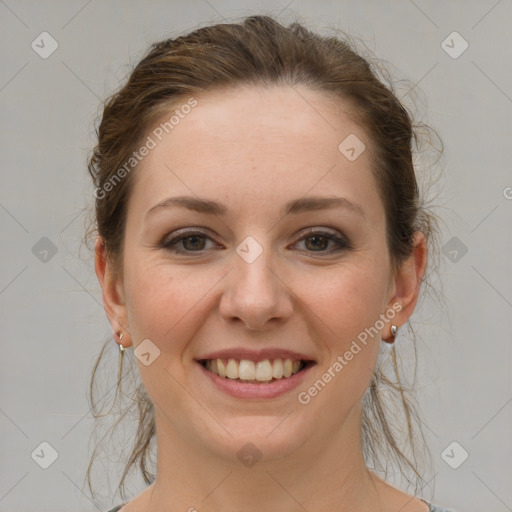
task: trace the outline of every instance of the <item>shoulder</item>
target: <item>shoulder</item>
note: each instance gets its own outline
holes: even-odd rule
[[[453,510],[441,507],[429,502],[425,499],[407,493],[391,484],[376,474],[372,474],[373,479],[382,501],[383,502],[390,506],[386,510],[392,511],[399,510],[403,512],[457,512]]]

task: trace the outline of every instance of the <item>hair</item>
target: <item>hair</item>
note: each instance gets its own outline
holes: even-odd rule
[[[188,34],[154,43],[133,70],[125,84],[105,100],[101,122],[96,129],[97,143],[88,161],[88,170],[97,190],[104,190],[158,120],[192,97],[206,92],[245,86],[304,86],[342,102],[367,133],[371,166],[385,210],[387,244],[393,269],[398,269],[414,248],[414,233],[419,230],[426,236],[429,248],[429,263],[421,284],[424,290],[437,242],[437,219],[420,193],[412,156],[421,149],[422,135],[432,133],[426,124],[413,124],[413,119],[399,99],[385,72],[355,47],[350,36],[320,36],[295,21],[286,27],[269,16],[250,16],[237,23],[221,23],[200,28]],[[408,386],[402,381],[395,344],[389,350],[391,356],[378,363],[369,387],[363,399],[362,448],[367,466],[387,474],[390,466],[395,465],[411,484],[410,473],[416,481],[416,490],[424,485],[418,460],[428,452],[413,392],[413,383]],[[122,272],[123,244],[127,210],[135,170],[129,173],[100,198],[96,193],[93,227],[85,237],[96,231],[103,240],[107,256],[117,271]],[[131,403],[115,426],[134,408],[139,412],[136,436],[118,487],[124,497],[124,481],[131,467],[138,463],[145,482],[150,485],[156,477],[148,468],[155,432],[153,405],[139,380],[130,398]],[[89,391],[94,419],[101,417],[94,394],[94,384],[99,364],[108,346],[113,346],[110,337],[104,344],[94,366]],[[87,470],[88,486],[94,495],[89,475],[97,450],[96,446]],[[122,381],[122,360],[121,356],[116,388],[116,397]],[[386,374],[386,365],[390,366],[393,377]],[[430,138],[426,145],[434,148]],[[409,330],[415,340],[413,329],[408,325]]]

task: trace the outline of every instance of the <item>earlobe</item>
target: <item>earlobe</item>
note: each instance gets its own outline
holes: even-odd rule
[[[109,260],[103,238],[98,235],[95,245],[95,271],[102,290],[102,295],[105,312],[112,327],[114,334],[119,338],[116,333],[123,332],[123,344],[125,347],[130,345],[125,302],[124,297],[123,283],[117,278],[113,268],[113,263]]]

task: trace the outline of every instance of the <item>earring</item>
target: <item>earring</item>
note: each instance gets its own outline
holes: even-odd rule
[[[121,341],[123,337],[123,333],[121,331],[117,331],[116,334],[118,337],[120,341]],[[124,352],[125,348],[120,342],[119,347],[121,353]]]
[[[391,325],[391,339],[384,340],[389,344],[393,344],[395,341],[395,340],[397,333],[397,326],[393,325]]]

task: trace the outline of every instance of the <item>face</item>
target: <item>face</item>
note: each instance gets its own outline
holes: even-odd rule
[[[116,311],[126,326],[135,351],[149,352],[146,363],[136,359],[143,383],[155,407],[156,430],[218,457],[232,460],[243,444],[253,442],[265,457],[278,459],[302,447],[325,444],[336,438],[342,425],[355,420],[375,366],[382,337],[388,337],[391,323],[401,325],[396,307],[391,321],[387,316],[396,300],[397,285],[388,254],[384,208],[370,167],[368,135],[346,114],[347,105],[305,88],[278,87],[265,89],[256,87],[196,96],[197,104],[147,155],[136,170],[127,213],[122,278],[116,283],[121,299]],[[355,160],[339,150],[340,143],[353,133],[367,147]],[[305,367],[290,377],[278,377],[291,365],[285,360],[290,358],[292,371]],[[373,328],[363,344],[363,331]],[[171,200],[178,197],[188,197],[179,204]],[[228,377],[212,374],[222,373],[225,365]],[[325,198],[338,200],[321,205]]]

